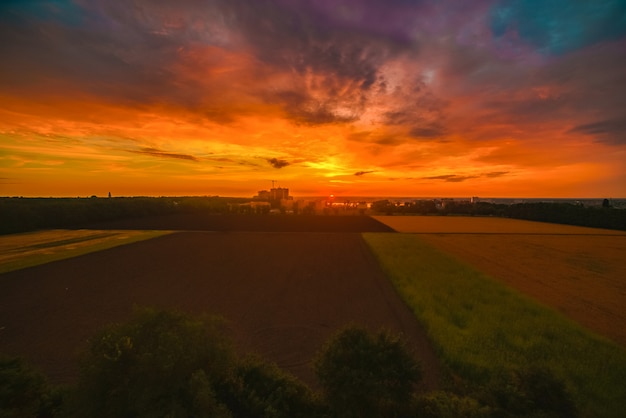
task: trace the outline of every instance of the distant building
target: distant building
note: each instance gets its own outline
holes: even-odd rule
[[[282,188],[278,187],[280,188],[274,188],[270,189],[270,200],[290,200],[289,192],[289,188]]]
[[[263,190],[258,192],[257,196],[255,196],[252,198],[256,200],[269,201],[270,199],[270,192],[266,190]]]
[[[256,196],[252,197],[254,201],[262,201],[269,202],[272,208],[280,208],[286,206],[284,202],[293,200],[293,197],[289,196],[289,189],[280,187],[272,187],[269,191],[265,190],[259,191]]]
[[[283,188],[279,187],[277,188],[271,188],[269,191],[265,190],[259,191],[257,195],[252,198],[255,200],[290,200],[293,198],[289,196],[289,188]]]

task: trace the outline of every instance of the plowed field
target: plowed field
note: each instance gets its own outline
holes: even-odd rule
[[[436,357],[420,326],[392,288],[358,233],[178,232],[157,238],[0,275],[0,352],[21,355],[43,370],[56,382],[71,382],[77,375],[76,355],[96,329],[108,323],[123,321],[129,317],[134,305],[178,309],[192,313],[212,313],[224,316],[230,323],[234,339],[242,351],[253,350],[311,384],[316,384],[310,366],[313,355],[327,338],[339,328],[350,323],[362,325],[375,330],[382,327],[404,333],[424,367],[426,387],[434,388],[439,377]]]

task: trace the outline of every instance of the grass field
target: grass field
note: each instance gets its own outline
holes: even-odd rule
[[[399,292],[426,328],[443,361],[453,373],[474,384],[484,383],[502,368],[534,365],[548,369],[566,382],[584,416],[618,417],[623,415],[623,401],[626,397],[626,351],[609,340],[594,334],[550,308],[542,305],[433,247],[416,234],[363,234],[366,240]]]
[[[76,256],[134,242],[152,238],[169,233],[165,231],[109,231],[87,230],[47,230],[35,232],[0,236],[0,273],[7,272]]]

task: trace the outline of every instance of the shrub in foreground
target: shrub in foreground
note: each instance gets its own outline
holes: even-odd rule
[[[422,377],[420,367],[408,351],[403,341],[387,332],[373,334],[363,329],[351,327],[340,332],[323,347],[316,360],[314,366],[328,405],[336,416],[347,417],[385,417],[404,416],[409,411],[414,387]]]
[[[543,368],[533,367],[506,370],[497,374],[486,388],[482,397],[484,401],[492,405],[496,412],[494,416],[503,417],[534,416],[548,418],[572,418],[577,416],[577,411],[573,401],[563,382],[555,377],[550,371]]]
[[[275,365],[254,357],[249,357],[238,363],[231,377],[218,388],[220,395],[235,417],[262,417],[283,418],[298,417],[302,418],[320,416],[323,409],[322,405],[307,386],[291,375],[283,371]]]
[[[449,392],[437,391],[420,396],[416,399],[415,406],[416,416],[420,418],[491,418],[493,411],[490,407],[484,405],[474,398],[466,396],[459,396]]]
[[[226,407],[217,399],[214,388],[217,383],[226,379],[234,366],[233,351],[229,341],[225,338],[221,321],[215,318],[196,318],[173,312],[146,310],[139,313],[128,323],[106,329],[93,339],[83,361],[73,409],[76,416],[104,417],[126,416],[145,417],[171,416],[226,417],[231,416]]]
[[[14,417],[18,418],[25,417],[52,417],[59,412],[63,399],[64,392],[60,389],[51,387],[44,376],[26,363],[23,359],[19,358],[0,356],[0,417]]]
[[[420,368],[400,338],[387,332],[372,333],[356,327],[345,328],[334,337],[319,351],[314,366],[325,397],[319,398],[304,383],[273,365],[255,357],[238,358],[224,332],[223,322],[215,317],[193,317],[174,312],[142,310],[128,323],[107,328],[92,339],[84,358],[78,385],[70,391],[52,390],[44,378],[20,359],[0,358],[0,417],[52,417],[56,416],[95,417],[172,417],[264,418],[301,417],[415,417],[440,418],[575,417],[576,411],[564,385],[548,371],[534,368],[501,372],[488,386],[466,395],[438,392],[418,395],[413,389],[421,377]]]
[[[268,418],[316,416],[321,406],[308,387],[274,365],[252,358],[238,359],[221,320],[215,317],[194,317],[175,312],[144,310],[137,313],[131,321],[120,325],[109,327],[93,338],[83,360],[80,379],[68,409],[68,415],[79,417],[228,417],[240,418],[257,417]]]

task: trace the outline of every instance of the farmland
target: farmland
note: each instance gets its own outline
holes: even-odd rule
[[[76,376],[77,354],[96,330],[107,323],[125,321],[137,305],[196,313],[213,313],[225,317],[240,350],[257,352],[312,385],[316,384],[310,365],[316,351],[335,330],[347,324],[360,324],[374,330],[382,327],[405,334],[424,369],[424,389],[441,387],[442,376],[458,378],[477,388],[503,368],[533,365],[548,369],[565,382],[585,416],[619,416],[615,400],[625,396],[626,356],[623,348],[588,330],[604,335],[623,346],[625,236],[623,232],[493,218],[428,217],[377,217],[380,222],[368,217],[284,217],[173,215],[86,225],[94,229],[53,231],[3,237],[5,249],[25,259],[39,258],[38,252],[83,245],[85,253],[79,256],[30,267],[0,274],[0,352],[22,355],[46,372],[56,382],[72,382]],[[148,237],[164,233],[156,238],[88,253],[86,248],[98,248],[121,237]],[[385,233],[393,228],[406,233]]]
[[[502,219],[480,218],[377,217],[405,234],[365,234],[366,239],[396,287],[427,329],[445,364],[456,374],[475,383],[490,379],[503,368],[533,365],[552,371],[566,381],[584,416],[621,416],[621,400],[626,396],[622,382],[626,376],[626,352],[624,348],[625,265],[626,236],[621,232]],[[622,345],[617,345],[601,335]]]
[[[550,371],[565,381],[584,416],[622,416],[621,404],[618,400],[626,396],[623,380],[626,376],[626,352],[620,347],[603,338],[593,334],[549,308],[539,304],[467,265],[440,251],[415,234],[366,234],[365,238],[400,293],[426,328],[444,363],[451,372],[474,385],[484,384],[506,369],[534,366]]]
[[[498,218],[440,217],[414,216],[410,217],[378,217],[377,219],[402,232],[419,233],[423,240],[467,263],[479,270],[557,310],[594,331],[610,338],[626,348],[626,281],[626,232]]]
[[[152,239],[7,273],[0,275],[0,352],[23,356],[47,373],[54,382],[72,382],[77,374],[77,354],[97,329],[110,322],[122,322],[131,316],[134,306],[149,306],[166,309],[177,309],[195,314],[206,313],[222,315],[229,322],[233,337],[242,351],[254,351],[311,384],[315,385],[310,365],[314,354],[337,329],[348,324],[358,324],[374,330],[385,328],[405,334],[424,369],[425,385],[430,388],[438,386],[438,363],[434,352],[421,327],[397,295],[362,240],[359,229],[384,231],[388,228],[364,217],[360,221],[356,218],[349,225],[357,231],[349,232],[345,226],[342,232],[298,232],[290,223],[291,232],[199,231],[179,231]],[[324,218],[319,218],[313,226],[324,230]],[[172,229],[172,224],[160,223],[162,229]],[[311,229],[312,225],[302,224],[301,229]],[[337,221],[329,218],[330,225]]]

